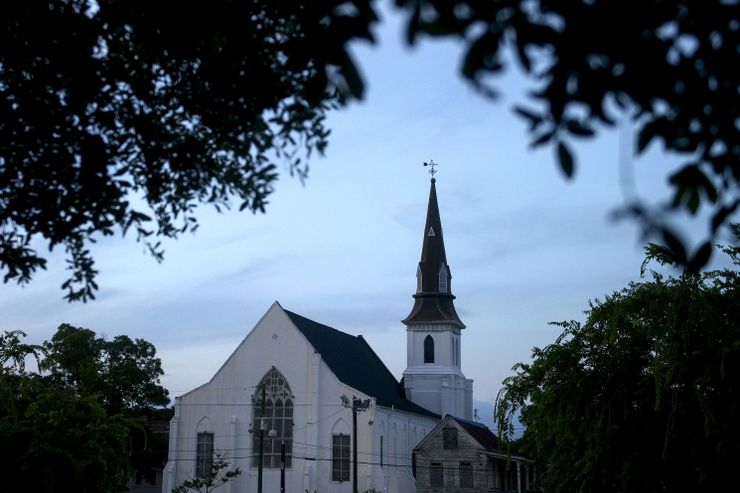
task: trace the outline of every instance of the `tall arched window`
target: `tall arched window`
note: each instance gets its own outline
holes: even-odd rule
[[[253,466],[258,466],[260,446],[260,429],[264,430],[263,435],[263,468],[280,468],[281,443],[285,443],[286,467],[291,467],[292,459],[293,407],[293,395],[285,378],[274,366],[264,376],[255,390],[253,401],[254,416],[253,425]],[[262,398],[262,392],[263,386],[265,399],[263,405]],[[270,433],[273,429],[275,433]]]
[[[424,340],[424,363],[434,363],[434,341],[431,335],[427,335]]]

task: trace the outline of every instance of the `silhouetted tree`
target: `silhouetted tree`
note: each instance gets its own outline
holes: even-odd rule
[[[585,324],[574,321],[557,323],[564,330],[556,342],[542,349],[533,348],[533,362],[515,365],[516,374],[506,379],[497,400],[496,414],[502,439],[512,438],[514,420],[519,412],[526,427],[519,446],[538,462],[538,476],[548,492],[600,492],[725,491],[734,482],[740,454],[740,380],[740,272],[727,269],[698,274],[686,273],[676,279],[652,272],[653,280],[630,284],[627,288],[590,303]],[[664,263],[674,261],[666,248],[651,246],[647,257]],[[740,263],[740,247],[725,248],[737,267]]]
[[[329,133],[323,121],[328,110],[363,95],[363,81],[347,49],[350,41],[371,38],[370,29],[377,19],[377,1],[232,1],[52,0],[46,3],[11,0],[0,3],[0,264],[5,280],[26,283],[47,263],[31,242],[36,237],[67,252],[71,277],[62,285],[69,301],[94,298],[96,269],[88,244],[101,236],[132,230],[158,260],[163,258],[159,240],[197,229],[194,211],[199,204],[263,211],[277,174],[276,162],[287,159],[289,172],[306,177],[308,155],[325,150]],[[708,261],[717,231],[737,208],[740,147],[737,124],[738,9],[736,0],[501,0],[489,1],[395,0],[408,16],[408,41],[415,42],[422,36],[454,36],[463,40],[462,74],[486,95],[493,94],[490,77],[504,69],[503,50],[512,49],[525,72],[537,82],[532,107],[515,109],[529,124],[533,147],[552,144],[565,176],[572,177],[576,166],[570,139],[592,137],[624,114],[637,125],[636,154],[658,141],[687,160],[669,176],[674,197],[664,210],[652,210],[635,200],[624,211],[642,220],[647,233],[658,234],[680,262],[696,271]],[[692,253],[664,220],[664,212],[680,210],[696,213],[703,202],[712,208],[709,237]]]
[[[96,336],[95,332],[89,329],[75,327],[68,324],[61,324],[50,341],[44,342],[45,356],[40,366],[62,387],[70,388],[80,395],[96,395],[110,413],[162,407],[169,403],[168,392],[160,383],[159,379],[163,374],[160,359],[156,357],[156,348],[148,341],[141,339],[132,340],[126,335],[117,336],[110,340]]]
[[[87,493],[123,491],[133,468],[160,467],[167,446],[147,429],[147,419],[167,419],[171,413],[161,406],[168,403],[166,390],[159,385],[161,366],[152,346],[146,341],[117,337],[110,341],[95,337],[94,332],[64,324],[52,340],[40,346],[22,343],[25,334],[19,331],[6,332],[0,336],[0,447],[8,452],[0,463],[0,473],[4,479],[0,485],[0,492],[30,491],[43,492],[77,491]],[[27,358],[35,358],[41,371],[26,369]]]
[[[36,236],[45,239],[51,249],[59,245],[66,250],[72,275],[63,285],[68,300],[85,300],[94,297],[96,269],[87,245],[97,237],[132,230],[158,260],[163,256],[157,237],[174,237],[197,228],[194,210],[198,204],[209,203],[220,209],[236,202],[239,208],[262,212],[277,175],[276,161],[287,160],[289,171],[303,177],[307,171],[306,156],[324,150],[329,132],[323,122],[328,109],[362,94],[362,84],[346,48],[347,40],[369,36],[368,27],[375,17],[367,2],[226,1],[52,0],[45,2],[11,0],[0,2],[0,266],[5,272],[4,280],[26,283],[46,262],[31,243]]]

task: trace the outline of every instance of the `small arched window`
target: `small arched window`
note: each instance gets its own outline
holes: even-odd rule
[[[417,292],[419,293],[423,291],[423,276],[421,266],[420,264],[417,268],[416,276],[417,282]]]
[[[449,279],[449,273],[447,269],[445,264],[442,264],[439,271],[439,280],[438,285],[440,293],[447,293],[449,288],[448,277]]]
[[[424,340],[424,363],[434,363],[434,341],[431,335],[427,335]]]

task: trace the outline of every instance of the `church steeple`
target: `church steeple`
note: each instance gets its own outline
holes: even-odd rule
[[[452,324],[461,330],[465,327],[455,311],[453,301],[455,297],[451,292],[451,273],[446,258],[443,233],[441,223],[436,192],[436,179],[432,176],[423,241],[421,258],[417,268],[417,289],[413,297],[415,301],[411,312],[402,322],[407,325],[437,323]]]
[[[432,175],[421,256],[417,269],[417,289],[413,296],[414,304],[411,312],[403,322],[406,326],[407,342],[407,366],[403,374],[404,388],[407,398],[418,404],[443,416],[448,414],[472,420],[472,403],[473,381],[464,377],[461,367],[461,335],[465,326],[457,315],[453,302],[455,298],[451,291],[451,273],[446,257],[444,239],[436,193],[436,181]],[[434,170],[435,162],[428,164]]]

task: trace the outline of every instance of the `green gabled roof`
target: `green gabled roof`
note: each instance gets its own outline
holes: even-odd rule
[[[314,348],[341,382],[360,391],[369,396],[375,397],[378,405],[423,415],[439,419],[440,416],[406,399],[403,387],[395,378],[368,344],[362,336],[353,336],[286,310],[286,314]]]

